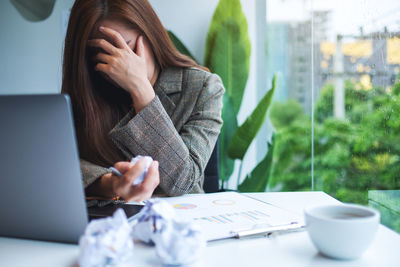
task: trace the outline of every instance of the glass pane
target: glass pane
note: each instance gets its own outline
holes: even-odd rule
[[[400,83],[399,79],[400,55],[400,3],[395,0],[356,0],[350,1],[340,0],[326,0],[324,1],[313,1],[314,67],[314,87],[316,92],[314,125],[315,133],[314,143],[315,149],[314,157],[315,169],[314,177],[316,190],[322,190],[341,201],[373,206],[381,211],[383,223],[400,232],[400,149]]]
[[[274,191],[288,191],[311,190],[312,158],[311,149],[312,145],[311,141],[312,79],[311,71],[312,51],[311,18],[308,5],[305,1],[301,0],[284,1],[280,0],[267,0],[267,68],[269,79],[275,73],[279,73],[278,80],[278,86],[270,112],[270,118],[276,130],[275,139],[274,163],[267,190]]]

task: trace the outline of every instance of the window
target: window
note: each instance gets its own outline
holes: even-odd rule
[[[282,86],[278,89],[287,92],[284,99],[280,99],[273,104],[270,115],[277,132],[275,157],[272,176],[268,188],[273,191],[314,190],[323,191],[344,202],[350,202],[373,206],[381,212],[383,223],[400,232],[400,78],[400,24],[397,18],[400,16],[400,4],[395,0],[372,1],[358,0],[351,1],[339,0],[314,1],[290,0],[267,0],[268,40],[273,40],[271,33],[281,37],[278,41],[286,45],[274,46],[275,51],[268,50],[268,73],[281,72]],[[279,59],[271,55],[275,53],[285,54],[287,59],[284,64],[276,64]]]

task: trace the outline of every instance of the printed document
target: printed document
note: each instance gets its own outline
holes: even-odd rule
[[[179,216],[185,219],[189,219],[193,220],[201,226],[208,241],[233,237],[233,232],[252,229],[260,227],[276,226],[294,223],[299,223],[301,220],[298,215],[272,204],[258,200],[252,198],[235,192],[221,192],[223,193],[199,194],[195,194],[178,197],[162,198],[172,205]]]

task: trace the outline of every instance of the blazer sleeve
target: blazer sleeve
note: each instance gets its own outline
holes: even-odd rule
[[[96,180],[105,174],[110,172],[108,169],[94,164],[85,160],[81,159],[80,160],[80,165],[82,176],[84,188],[88,187],[90,185]]]
[[[149,155],[159,161],[160,179],[160,187],[168,195],[175,196],[193,192],[202,192],[203,175],[205,167],[209,159],[219,134],[222,124],[221,113],[224,88],[222,82],[216,74],[210,74],[204,79],[202,88],[196,100],[191,98],[187,101],[197,101],[188,119],[178,133],[157,95],[150,104],[129,120],[123,120],[109,133],[112,139],[123,151],[128,150],[134,155]]]

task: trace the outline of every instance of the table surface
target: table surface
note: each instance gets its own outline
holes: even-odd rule
[[[360,259],[352,261],[340,261],[327,258],[318,253],[310,241],[306,231],[293,233],[282,234],[271,238],[261,237],[239,240],[234,239],[208,243],[202,258],[197,262],[188,266],[288,266],[360,266],[364,267],[375,266],[400,266],[400,235],[384,226],[380,225],[374,241]],[[0,237],[0,266],[78,266],[77,261],[79,253],[79,247],[75,245],[37,241]],[[251,193],[250,196],[282,207],[302,216],[304,207],[317,204],[327,204],[338,203],[338,201],[323,192],[278,192],[276,193]],[[130,259],[120,266],[162,266],[155,253],[154,248],[136,242],[134,254]]]

